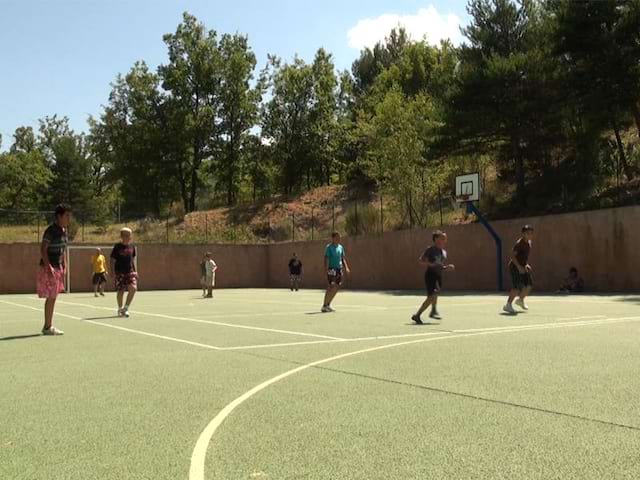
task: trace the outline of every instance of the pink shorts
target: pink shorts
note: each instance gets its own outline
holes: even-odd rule
[[[37,293],[40,298],[44,298],[53,299],[57,298],[58,294],[65,291],[64,279],[65,273],[64,269],[54,269],[52,271],[45,267],[40,267],[37,278]]]

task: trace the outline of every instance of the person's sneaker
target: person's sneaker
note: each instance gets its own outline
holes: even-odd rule
[[[329,307],[325,305],[325,306],[322,307],[321,312],[323,313],[327,313],[331,312],[331,311],[330,307]]]
[[[95,293],[94,296],[95,297],[97,298],[99,296],[98,293]]]
[[[49,336],[60,336],[65,335],[63,331],[52,326],[48,329],[43,328],[42,333],[42,335]]]
[[[424,324],[421,319],[417,314],[414,314],[411,318],[416,324],[420,325],[424,325]]]
[[[432,319],[439,320],[443,319],[442,318],[437,311],[432,311],[429,316]]]
[[[104,292],[100,292],[100,296],[105,297],[105,296]]]
[[[129,315],[129,310],[127,306],[126,306],[122,308],[122,313],[125,318],[129,318],[130,314]]]
[[[523,299],[519,298],[515,301],[516,305],[517,305],[524,310],[528,312],[529,308]]]
[[[503,307],[503,311],[507,313],[512,315],[517,314],[517,313],[512,304],[508,303]]]
[[[332,306],[327,306],[328,311],[331,312],[335,312],[336,310],[331,307]]]

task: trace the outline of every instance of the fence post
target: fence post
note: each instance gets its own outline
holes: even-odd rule
[[[443,214],[442,199],[441,190],[439,186],[438,188],[439,207],[440,215],[440,225],[442,228],[443,224]]]
[[[358,202],[356,198],[355,203],[355,234],[356,236],[359,234],[358,209]]]
[[[168,244],[170,243],[169,232],[169,216],[167,216],[166,221],[166,243]]]
[[[412,198],[412,193],[410,190],[409,195],[409,219],[410,229],[414,228],[413,227],[413,217]]]
[[[380,230],[381,234],[384,233],[384,219],[383,200],[383,196],[381,192],[380,197],[380,222],[381,220],[380,227],[381,227]]]
[[[332,233],[336,231],[335,226],[335,202],[333,202],[332,205]]]

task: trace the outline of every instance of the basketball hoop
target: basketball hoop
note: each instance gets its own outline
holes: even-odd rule
[[[466,194],[462,194],[464,195],[460,195],[456,196],[456,199],[457,203],[461,204],[465,204],[469,202],[470,200],[470,195]]]

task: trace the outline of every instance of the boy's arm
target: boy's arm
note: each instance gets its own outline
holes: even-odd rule
[[[345,268],[346,273],[350,273],[351,270],[350,269],[347,259],[345,255],[343,255],[342,260],[343,264]]]
[[[43,264],[46,269],[51,270],[51,266],[49,262],[48,252],[48,248],[49,242],[46,238],[42,240],[42,241],[40,249],[41,257]]]

